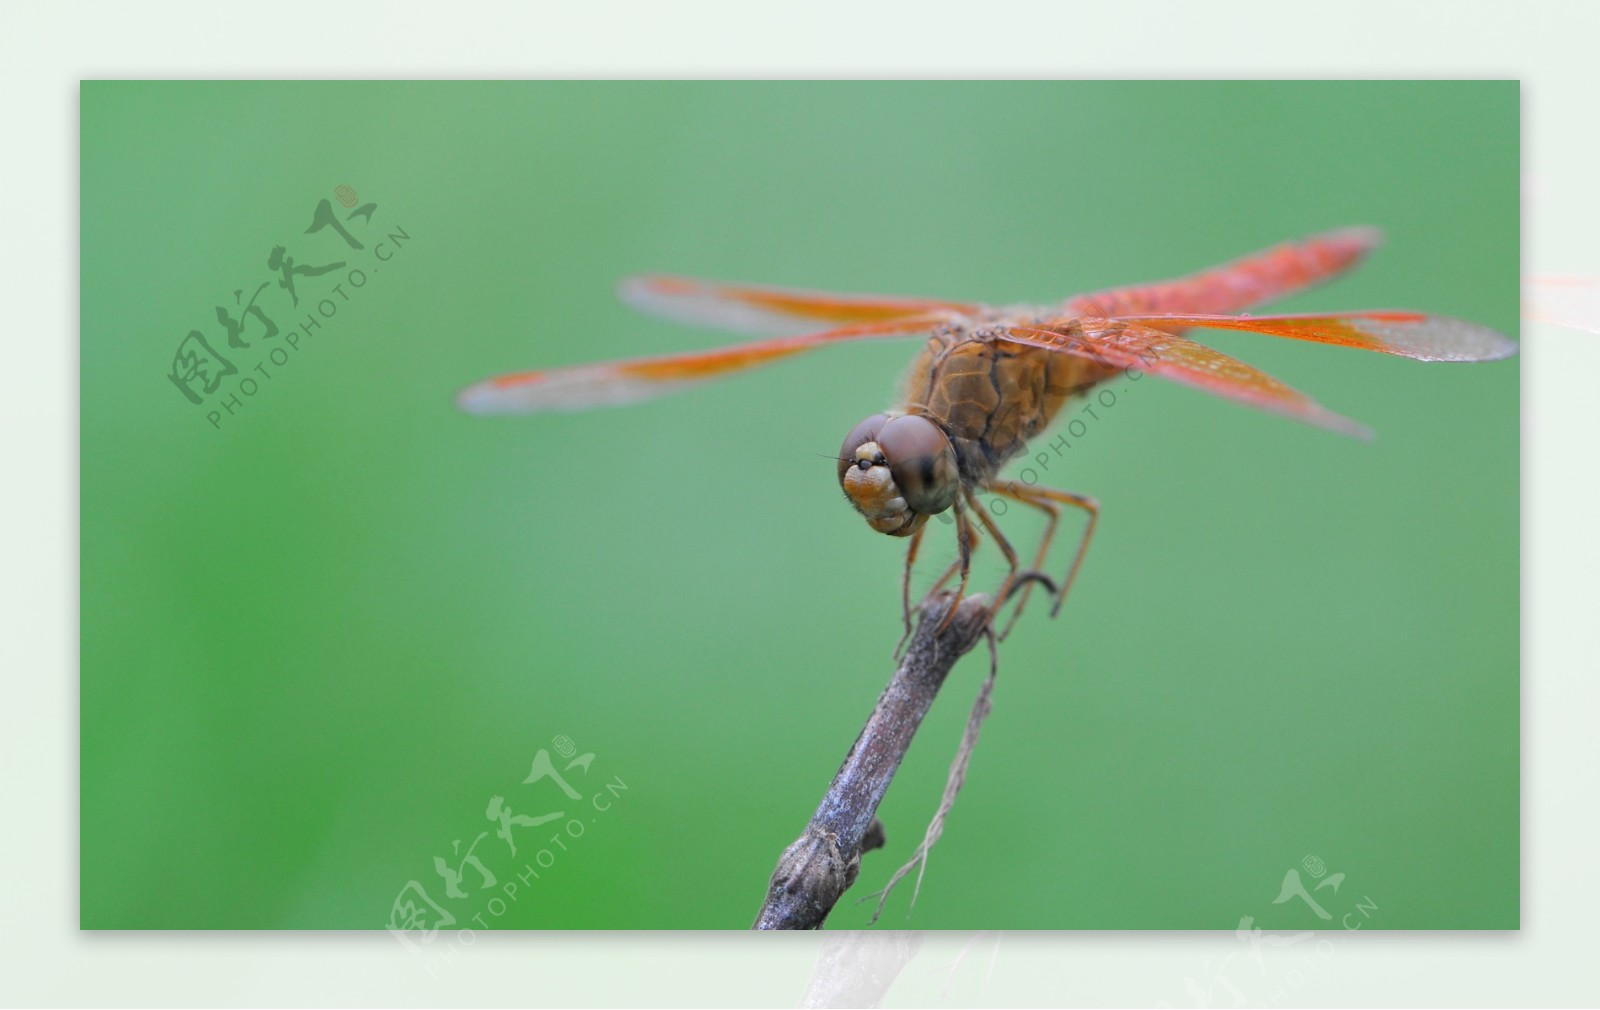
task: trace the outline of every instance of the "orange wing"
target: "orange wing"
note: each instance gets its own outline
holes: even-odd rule
[[[1001,332],[1000,337],[1011,342],[1077,355],[1118,369],[1136,369],[1189,385],[1264,410],[1276,413],[1357,438],[1371,439],[1371,429],[1322,407],[1312,399],[1267,374],[1211,348],[1179,336],[1120,319],[1090,319],[1069,323],[1011,327]]]
[[[1242,362],[1169,331],[1192,327],[1242,330],[1296,339],[1361,348],[1425,360],[1472,361],[1501,359],[1515,352],[1517,345],[1498,332],[1469,322],[1411,312],[1383,311],[1314,315],[1236,316],[1166,315],[1053,321],[1038,327],[1012,327],[1001,335],[1014,342],[1078,355],[1118,368],[1137,368],[1256,407],[1359,438],[1371,438],[1370,428],[1329,411],[1301,392]]]
[[[464,411],[481,414],[516,414],[546,411],[568,411],[636,402],[749,369],[833,343],[904,336],[926,332],[952,318],[946,311],[935,314],[907,315],[884,322],[863,323],[805,335],[774,338],[705,351],[510,374],[478,382],[459,393],[456,404]]]
[[[926,299],[838,294],[754,285],[738,285],[669,276],[639,276],[624,281],[619,288],[619,298],[636,309],[684,323],[755,334],[804,334],[819,326],[887,322],[932,314],[961,315],[974,313],[981,306]]]
[[[1472,322],[1414,312],[1386,310],[1325,314],[1224,316],[1218,315],[1177,315],[1120,316],[1120,321],[1169,331],[1191,327],[1240,330],[1302,340],[1358,348],[1428,361],[1481,361],[1502,359],[1516,353],[1517,345],[1499,332]]]

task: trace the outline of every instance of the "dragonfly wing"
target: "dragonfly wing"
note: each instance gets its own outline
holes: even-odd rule
[[[1361,439],[1371,439],[1371,429],[1324,408],[1309,397],[1265,373],[1213,349],[1177,335],[1121,319],[1099,319],[1052,325],[1011,327],[999,333],[1003,340],[1075,355],[1118,369],[1138,369],[1261,409]]]
[[[782,337],[703,351],[508,374],[484,380],[464,389],[457,397],[457,405],[466,412],[480,414],[520,414],[550,411],[572,411],[637,402],[736,373],[833,343],[904,336],[927,332],[948,319],[942,315],[908,316],[886,322],[859,324],[800,336]]]
[[[1070,299],[1064,307],[1074,316],[1096,315],[1123,318],[1158,313],[1237,313],[1264,302],[1277,300],[1326,281],[1355,266],[1381,242],[1381,232],[1373,227],[1346,228],[1283,244],[1177,280],[1113,289]]]
[[[1157,315],[1117,317],[1122,322],[1164,330],[1195,328],[1239,330],[1295,339],[1358,348],[1428,361],[1482,361],[1502,359],[1516,353],[1517,345],[1509,338],[1493,329],[1463,320],[1408,311],[1367,311],[1330,314],[1238,316],[1214,315]]]
[[[923,299],[839,294],[750,285],[739,285],[667,276],[651,275],[629,278],[619,287],[619,295],[626,304],[645,312],[689,324],[755,334],[803,334],[821,326],[884,322],[933,314],[970,315],[980,306]]]

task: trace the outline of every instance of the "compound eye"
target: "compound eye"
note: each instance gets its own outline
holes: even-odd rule
[[[886,414],[880,413],[868,417],[856,425],[845,438],[838,454],[838,473],[841,480],[852,465],[866,469],[873,464],[881,464],[883,461],[881,452],[873,461],[856,459],[856,450],[866,443],[877,440],[877,435],[888,419]]]
[[[926,418],[918,415],[904,415],[888,420],[879,433],[878,442],[891,461],[891,475],[914,511],[931,514],[941,512],[951,504],[959,490],[959,476],[954,463],[954,455],[948,439],[940,428]]]

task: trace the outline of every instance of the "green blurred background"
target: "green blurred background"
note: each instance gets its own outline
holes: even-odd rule
[[[88,928],[381,928],[398,902],[471,928],[744,928],[753,917],[778,854],[801,830],[891,672],[902,542],[872,533],[841,499],[828,457],[851,424],[890,402],[915,342],[839,348],[660,402],[586,414],[486,420],[453,411],[457,388],[499,371],[717,345],[731,338],[632,314],[613,298],[619,277],[659,271],[820,288],[1015,302],[1179,275],[1330,226],[1379,224],[1389,243],[1348,279],[1282,304],[1286,310],[1411,307],[1473,319],[1515,334],[1518,320],[1518,89],[1516,83],[274,83],[85,83],[82,94],[82,421],[81,924]],[[1047,482],[1100,497],[1104,526],[1062,619],[1034,610],[1003,647],[994,712],[909,918],[909,885],[890,899],[885,924],[945,928],[1286,928],[1509,928],[1518,924],[1518,365],[1435,366],[1241,334],[1202,336],[1379,430],[1365,445],[1155,381],[1127,383]],[[958,666],[880,811],[889,835],[829,926],[866,925],[869,895],[910,854],[934,810],[984,663],[982,649]],[[256,302],[286,332],[327,298],[335,313],[290,351],[246,322],[247,349],[229,349],[215,312],[249,302],[280,243],[304,266],[344,261],[340,272],[298,279],[299,310],[273,285]],[[179,341],[196,328],[239,369],[197,407],[167,379]],[[341,185],[377,210],[345,224],[360,250],[308,225]],[[578,801],[525,776],[541,748],[561,760],[557,737],[593,760],[563,773]],[[1311,888],[1322,860],[1324,923],[1299,899],[1274,904],[1291,869]],[[513,822],[514,857],[486,814],[492,796],[542,826]],[[464,877],[451,899],[434,860]],[[1027,543],[1037,527],[1015,516],[1007,528]],[[937,541],[926,572],[953,552]]]

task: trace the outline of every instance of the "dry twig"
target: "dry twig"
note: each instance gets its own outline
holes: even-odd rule
[[[927,599],[920,608],[918,626],[898,667],[804,832],[781,855],[753,929],[819,929],[841,895],[856,880],[861,852],[882,844],[881,826],[875,840],[868,833],[876,825],[875,812],[924,717],[953,665],[984,636],[990,616],[987,596],[971,596],[962,601],[951,620],[945,621],[952,599],[947,593]]]

